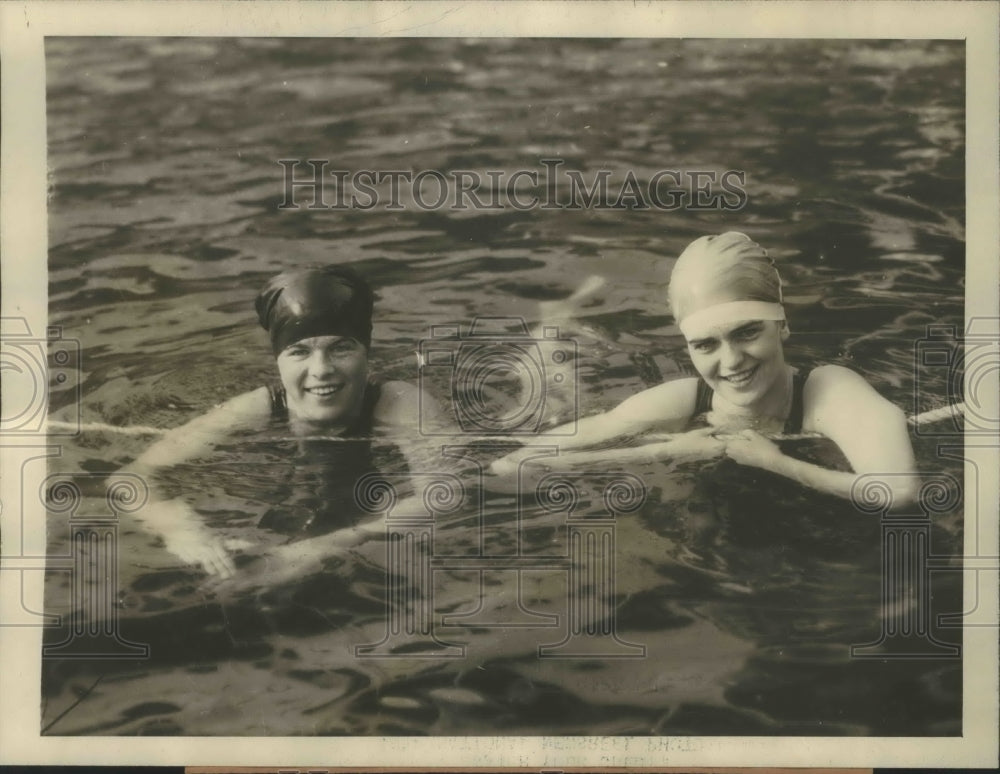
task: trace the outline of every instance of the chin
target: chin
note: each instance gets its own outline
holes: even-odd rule
[[[299,405],[293,413],[298,420],[314,425],[318,425],[337,424],[346,414],[344,407],[338,406],[305,406]]]
[[[342,423],[346,420],[347,412],[341,408],[336,410],[332,410],[315,412],[311,415],[310,420],[312,423],[334,425]]]
[[[742,408],[751,408],[758,403],[763,396],[756,391],[748,393],[736,391],[730,389],[724,391],[724,395],[729,402]]]

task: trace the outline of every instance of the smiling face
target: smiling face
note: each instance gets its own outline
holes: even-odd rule
[[[710,388],[720,397],[732,405],[762,413],[779,412],[784,405],[788,367],[785,362],[782,342],[787,336],[787,327],[781,322],[773,320],[746,320],[721,324],[688,336],[688,349],[695,367]]]
[[[277,356],[277,364],[281,380],[286,392],[290,420],[296,424],[304,424],[320,429],[337,431],[346,428],[360,415],[367,381],[367,351],[363,345],[353,338],[335,336],[319,336],[300,340],[284,348]]]
[[[790,396],[791,370],[785,363],[782,343],[789,333],[785,320],[781,280],[765,249],[742,233],[728,232],[720,235],[701,237],[690,244],[678,258],[671,273],[669,300],[675,318],[687,342],[693,364],[720,401],[742,414],[751,413],[763,416],[783,417]]]

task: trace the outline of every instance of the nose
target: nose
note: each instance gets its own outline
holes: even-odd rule
[[[720,369],[725,373],[731,373],[740,370],[744,357],[744,353],[741,347],[737,344],[730,342],[723,342],[720,349]]]
[[[309,358],[308,365],[310,373],[314,376],[322,376],[332,374],[335,370],[335,358],[330,355],[321,348],[318,348],[311,353]]]

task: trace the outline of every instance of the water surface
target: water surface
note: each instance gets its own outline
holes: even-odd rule
[[[682,340],[665,307],[665,282],[674,258],[695,236],[737,228],[767,246],[781,268],[792,332],[786,356],[803,370],[828,361],[853,367],[908,413],[948,402],[948,369],[913,371],[914,346],[930,324],[962,326],[964,289],[964,50],[958,41],[459,40],[97,39],[47,39],[51,322],[82,343],[82,420],[174,428],[223,400],[274,378],[273,361],[251,304],[264,279],[283,268],[316,261],[350,262],[370,278],[378,293],[373,359],[379,378],[417,381],[415,353],[431,324],[469,324],[477,315],[537,316],[537,302],[565,297],[588,274],[611,279],[582,312],[601,339],[582,336],[578,402],[582,414],[607,408],[647,385],[689,369]],[[457,659],[357,659],[353,647],[379,641],[385,630],[385,540],[373,539],[330,561],[320,574],[250,591],[214,591],[124,520],[118,614],[123,636],[152,646],[149,660],[45,660],[41,725],[50,734],[298,735],[303,734],[579,734],[958,735],[961,728],[961,669],[958,660],[851,660],[849,646],[875,640],[881,630],[879,520],[783,482],[713,465],[659,465],[628,470],[644,482],[646,503],[616,521],[615,621],[622,643],[645,646],[643,659],[542,659],[537,648],[566,636],[567,568],[524,570],[521,600],[542,626],[440,626],[441,616],[473,613],[482,594],[495,623],[518,609],[504,571],[439,568],[434,572],[437,636],[466,652]],[[279,209],[285,195],[279,159],[329,159],[331,170],[543,170],[541,159],[557,158],[589,179],[601,168],[647,180],[658,170],[743,171],[748,201],[740,211],[677,209]],[[165,475],[218,529],[272,546],[285,538],[254,526],[274,507],[313,508],[322,471],[290,449],[249,438]],[[468,484],[469,504],[436,523],[435,557],[509,552],[517,533],[525,558],[565,555],[565,518],[515,494],[480,490],[469,463],[447,463]],[[51,473],[96,473],[85,507],[101,508],[101,477],[134,459],[148,440],[87,432],[66,446]],[[961,545],[961,504],[933,519],[933,551],[948,557]],[[935,573],[934,613],[956,612],[960,601],[959,572]],[[960,463],[937,459],[934,439],[914,437],[921,469],[959,474]],[[53,572],[48,583],[48,609],[66,611],[68,576]],[[65,514],[51,513],[50,550],[65,552],[68,536]],[[401,472],[391,448],[378,443],[375,460],[388,472]],[[52,403],[58,417],[74,413],[58,388]],[[591,491],[580,512],[600,516],[600,497]],[[795,453],[827,455],[821,444],[804,441]],[[266,578],[268,570],[247,556],[244,571]],[[482,549],[477,499],[492,542]],[[956,643],[956,629],[935,634]]]

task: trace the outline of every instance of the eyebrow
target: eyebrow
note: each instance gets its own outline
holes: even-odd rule
[[[753,320],[745,323],[725,333],[725,336],[737,335],[760,327],[764,322],[760,320]],[[687,341],[689,345],[694,346],[708,342],[718,340],[720,336],[707,336]]]
[[[754,328],[760,327],[764,322],[759,320],[754,320],[746,323],[736,328],[729,332],[729,336],[730,335],[741,333]]]
[[[717,337],[701,337],[703,338],[693,339],[688,341],[689,346],[697,346],[704,343],[712,341],[717,340]]]

